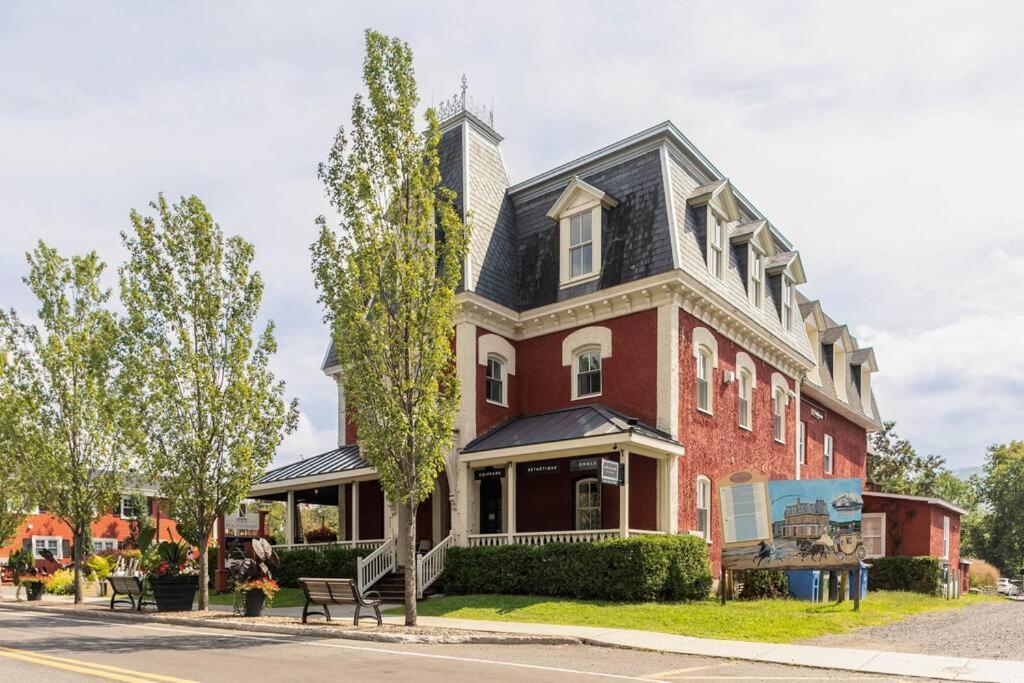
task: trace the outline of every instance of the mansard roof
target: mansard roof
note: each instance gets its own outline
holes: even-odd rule
[[[784,272],[797,284],[803,284],[807,282],[799,252],[795,251],[787,251],[767,257],[765,261],[765,265],[766,271],[772,274],[776,272]]]

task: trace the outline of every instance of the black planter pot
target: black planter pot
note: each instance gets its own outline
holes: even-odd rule
[[[255,590],[248,590],[245,594],[245,608],[244,615],[247,617],[256,617],[261,616],[264,608],[265,600],[265,596],[262,590],[259,589]]]
[[[196,591],[198,587],[198,576],[168,576],[166,577],[153,577],[149,579],[158,612],[185,611],[192,611]]]
[[[44,585],[39,582],[29,582],[25,584],[26,594],[27,601],[41,601],[44,590]]]

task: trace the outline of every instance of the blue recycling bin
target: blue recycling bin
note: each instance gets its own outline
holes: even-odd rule
[[[862,599],[866,598],[868,591],[868,579],[869,565],[861,560],[860,564],[861,570],[861,583],[860,598]],[[847,585],[850,587],[851,592],[856,580],[856,570],[851,570],[848,579]],[[852,591],[849,596],[852,598]]]
[[[789,592],[791,596],[797,599],[815,602],[820,601],[820,592],[821,572],[816,570],[792,570],[786,572],[788,578]]]

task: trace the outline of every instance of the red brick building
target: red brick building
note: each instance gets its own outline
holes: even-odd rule
[[[455,101],[442,112],[441,166],[445,183],[458,194],[458,208],[472,227],[472,241],[463,276],[454,340],[462,397],[452,451],[437,489],[418,514],[421,547],[574,541],[649,533],[692,533],[706,538],[716,566],[721,544],[713,481],[739,469],[757,469],[771,478],[865,477],[868,433],[881,428],[870,382],[877,367],[874,354],[800,290],[808,280],[797,248],[671,123],[661,124],[514,185],[502,164],[501,138],[485,116]],[[288,543],[297,543],[296,502],[339,504],[341,543],[384,546],[397,533],[397,513],[376,496],[372,510],[351,503],[374,485],[375,474],[361,457],[347,412],[340,368],[330,349],[321,367],[339,386],[338,447],[322,455],[269,472],[251,491],[255,497],[289,501]],[[353,514],[382,520],[372,539],[351,531]]]

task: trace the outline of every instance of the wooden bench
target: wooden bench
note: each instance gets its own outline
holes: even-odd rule
[[[128,604],[137,611],[141,612],[143,605],[155,605],[154,601],[146,600],[146,594],[142,581],[136,576],[109,576],[108,581],[111,587],[112,594],[111,598],[110,609],[114,610],[116,604]],[[126,596],[128,600],[118,599],[118,595]]]
[[[376,618],[378,626],[383,625],[380,610],[380,595],[372,590],[364,594],[359,591],[356,580],[352,579],[318,578],[299,578],[299,584],[307,598],[302,615],[302,623],[307,623],[308,615],[323,615],[329,623],[330,619],[329,605],[355,604],[353,624],[357,626],[361,618]],[[375,614],[361,616],[361,610],[365,607],[371,608]],[[321,607],[323,611],[310,610],[310,606]]]

